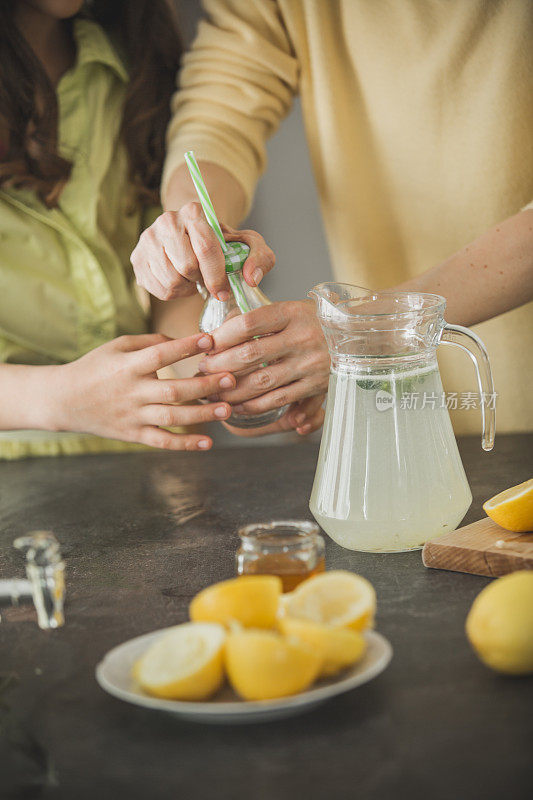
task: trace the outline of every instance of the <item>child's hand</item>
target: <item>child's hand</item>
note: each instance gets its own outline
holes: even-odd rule
[[[234,377],[226,372],[201,377],[161,380],[157,378],[157,370],[211,348],[214,342],[206,333],[175,340],[158,334],[124,336],[115,339],[91,351],[76,361],[57,368],[60,374],[56,403],[58,412],[53,416],[59,421],[54,429],[90,433],[104,437],[139,443],[164,449],[179,450],[210,449],[213,441],[205,435],[172,433],[161,428],[225,420],[232,413],[228,403],[220,402],[198,405],[191,402],[236,386]]]

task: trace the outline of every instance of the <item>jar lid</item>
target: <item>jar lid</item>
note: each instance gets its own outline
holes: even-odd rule
[[[238,532],[243,545],[266,552],[288,552],[318,548],[322,553],[324,546],[324,541],[319,532],[319,527],[316,523],[306,520],[280,520],[271,522],[250,524],[240,528]]]
[[[225,262],[225,267],[226,273],[232,273],[241,270],[249,254],[250,250],[249,246],[241,242],[228,242],[228,251],[224,254]]]

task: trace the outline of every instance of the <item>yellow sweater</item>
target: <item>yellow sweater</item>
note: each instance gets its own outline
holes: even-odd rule
[[[336,279],[374,288],[390,287],[435,265],[494,224],[515,213],[531,201],[533,189],[533,2],[524,0],[204,0],[208,15],[183,66],[180,91],[174,98],[164,185],[187,149],[194,148],[197,157],[226,167],[242,185],[249,202],[265,163],[265,143],[289,109],[295,93],[301,95],[307,137]],[[533,348],[533,308],[531,304],[476,327],[491,355],[498,397],[498,431],[533,429],[530,373]],[[471,363],[462,352],[447,347],[443,377],[447,391],[477,391]],[[479,414],[469,409],[454,419],[458,432],[477,432],[480,428]],[[302,296],[309,287],[302,273]]]

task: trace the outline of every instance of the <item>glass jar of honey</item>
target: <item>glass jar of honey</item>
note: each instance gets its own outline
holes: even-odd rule
[[[325,547],[324,540],[320,534],[318,525],[310,521],[290,520],[247,525],[239,530],[241,544],[236,555],[237,569],[238,575],[265,574],[277,575],[281,578],[284,592],[290,591],[301,582],[312,575],[325,571]]]

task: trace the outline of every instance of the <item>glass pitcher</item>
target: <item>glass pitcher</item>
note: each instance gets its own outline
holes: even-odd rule
[[[427,540],[456,528],[473,500],[453,433],[435,351],[438,343],[455,344],[467,351],[476,368],[483,427],[482,444],[484,451],[493,449],[495,426],[493,379],[486,350],[478,336],[468,329],[444,322],[445,299],[439,295],[404,292],[376,292],[346,284],[322,283],[308,293],[314,300],[331,356],[331,371],[324,428],[310,503],[311,512],[327,534],[340,545],[352,550],[375,552],[397,552],[421,548]]]

